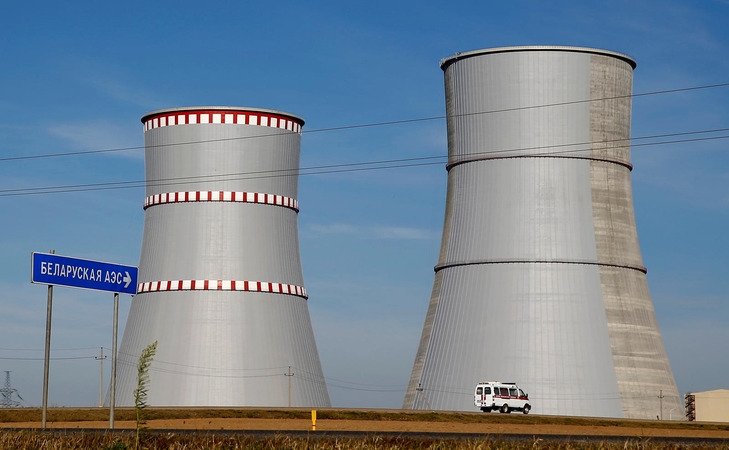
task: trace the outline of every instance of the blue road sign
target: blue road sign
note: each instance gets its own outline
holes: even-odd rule
[[[31,256],[32,268],[31,283],[64,286],[95,290],[108,291],[118,293],[136,294],[138,267],[120,265],[116,264],[75,258],[53,254],[33,252]]]

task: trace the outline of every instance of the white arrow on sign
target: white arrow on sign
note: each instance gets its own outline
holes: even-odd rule
[[[132,279],[128,271],[125,271],[125,275],[123,279],[123,280],[125,283],[124,288],[128,288],[129,284],[131,283]]]

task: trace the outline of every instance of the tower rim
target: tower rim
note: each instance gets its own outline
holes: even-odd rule
[[[187,106],[185,107],[180,107],[168,108],[152,111],[145,114],[140,119],[142,123],[156,116],[170,113],[179,112],[204,111],[215,111],[238,112],[249,112],[271,114],[287,117],[296,121],[302,126],[305,124],[305,120],[300,116],[287,112],[279,110],[251,107],[227,106]]]
[[[451,64],[459,60],[471,57],[489,54],[520,52],[551,51],[586,53],[615,57],[629,63],[634,70],[638,66],[635,59],[628,55],[621,53],[608,50],[587,47],[571,46],[508,46],[506,47],[498,47],[481,49],[464,52],[457,52],[455,55],[441,59],[440,64],[441,69],[445,71]]]

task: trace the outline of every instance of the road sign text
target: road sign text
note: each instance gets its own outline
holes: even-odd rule
[[[136,293],[137,268],[132,266],[126,266],[89,260],[85,260],[52,254],[32,253],[32,271],[31,282],[36,283],[65,286],[132,294]]]

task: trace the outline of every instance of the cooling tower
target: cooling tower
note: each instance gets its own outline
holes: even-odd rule
[[[514,381],[529,393],[534,414],[645,418],[660,417],[661,398],[664,412],[681,405],[655,317],[637,237],[630,174],[630,125],[633,60],[625,55],[601,50],[567,47],[511,47],[461,53],[440,62],[445,78],[449,160],[447,198],[442,244],[425,323],[403,407],[407,409],[429,409],[475,411],[473,391],[477,381]]]
[[[299,253],[297,188],[302,119],[292,114],[263,109],[222,107],[193,107],[155,111],[144,116],[146,180],[145,216],[137,295],[133,298],[119,353],[117,405],[132,405],[137,381],[136,365],[143,348],[157,340],[157,352],[149,373],[148,404],[152,406],[264,406],[329,407],[330,403],[311,325]]]

